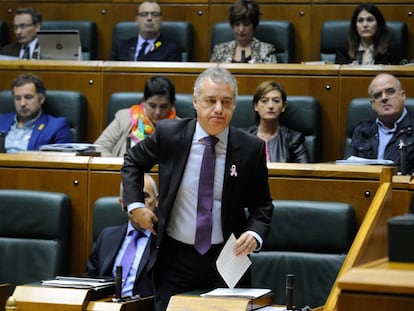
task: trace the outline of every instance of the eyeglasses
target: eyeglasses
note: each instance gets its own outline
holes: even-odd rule
[[[138,15],[140,17],[148,17],[150,15],[153,17],[160,17],[162,15],[161,12],[155,11],[150,11],[152,12],[146,11],[142,11],[144,12],[139,12]]]
[[[384,92],[387,96],[392,96],[396,94],[396,93],[401,90],[398,90],[394,88],[387,88],[387,89],[376,92],[371,94],[371,96],[373,99],[374,100],[379,100],[382,96]]]
[[[19,29],[20,28],[22,30],[24,30],[32,26],[34,26],[33,22],[32,24],[23,24],[13,25],[13,28],[15,31]]]

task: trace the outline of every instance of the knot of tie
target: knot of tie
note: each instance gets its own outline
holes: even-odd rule
[[[209,135],[211,136],[206,136],[204,139],[206,146],[214,147],[216,145],[219,140],[217,137],[213,136]]]

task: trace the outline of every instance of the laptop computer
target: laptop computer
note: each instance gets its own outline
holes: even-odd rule
[[[80,40],[79,30],[42,30],[37,33],[38,41],[40,49],[40,59],[49,60],[82,60],[82,52]]]

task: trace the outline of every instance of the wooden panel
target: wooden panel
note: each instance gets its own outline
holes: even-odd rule
[[[48,191],[66,193],[71,198],[71,224],[70,269],[70,273],[82,274],[85,270],[85,261],[87,257],[86,248],[87,241],[85,240],[87,224],[87,167],[88,157],[56,156],[21,154],[0,154],[0,188],[5,189],[22,189]]]

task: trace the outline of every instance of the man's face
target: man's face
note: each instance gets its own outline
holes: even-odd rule
[[[24,123],[31,120],[37,116],[41,110],[41,106],[45,99],[43,95],[36,92],[36,86],[32,83],[28,83],[21,86],[17,86],[12,89],[12,95],[13,93],[15,107],[17,114],[18,121]]]
[[[194,108],[197,112],[197,117],[200,124],[205,131],[210,135],[215,135],[221,132],[229,125],[235,108],[235,101],[233,88],[230,84],[224,83],[215,84],[210,78],[206,78],[202,82],[200,98],[193,97],[193,104]]]
[[[405,91],[400,89],[399,85],[397,81],[393,76],[386,74],[382,74],[373,79],[371,84],[370,91],[372,109],[376,112],[379,119],[385,123],[394,123],[401,115],[403,111],[404,107],[404,103],[406,98]]]
[[[156,37],[161,27],[162,21],[161,11],[160,7],[157,3],[149,2],[143,2],[139,7],[138,13],[136,19],[136,23],[139,29],[141,36],[145,39],[152,39]]]
[[[28,14],[17,14],[16,16],[15,14],[13,25],[16,38],[19,43],[24,45],[28,44],[36,38],[37,34],[37,33],[40,29],[40,24],[33,25],[32,15]]]

